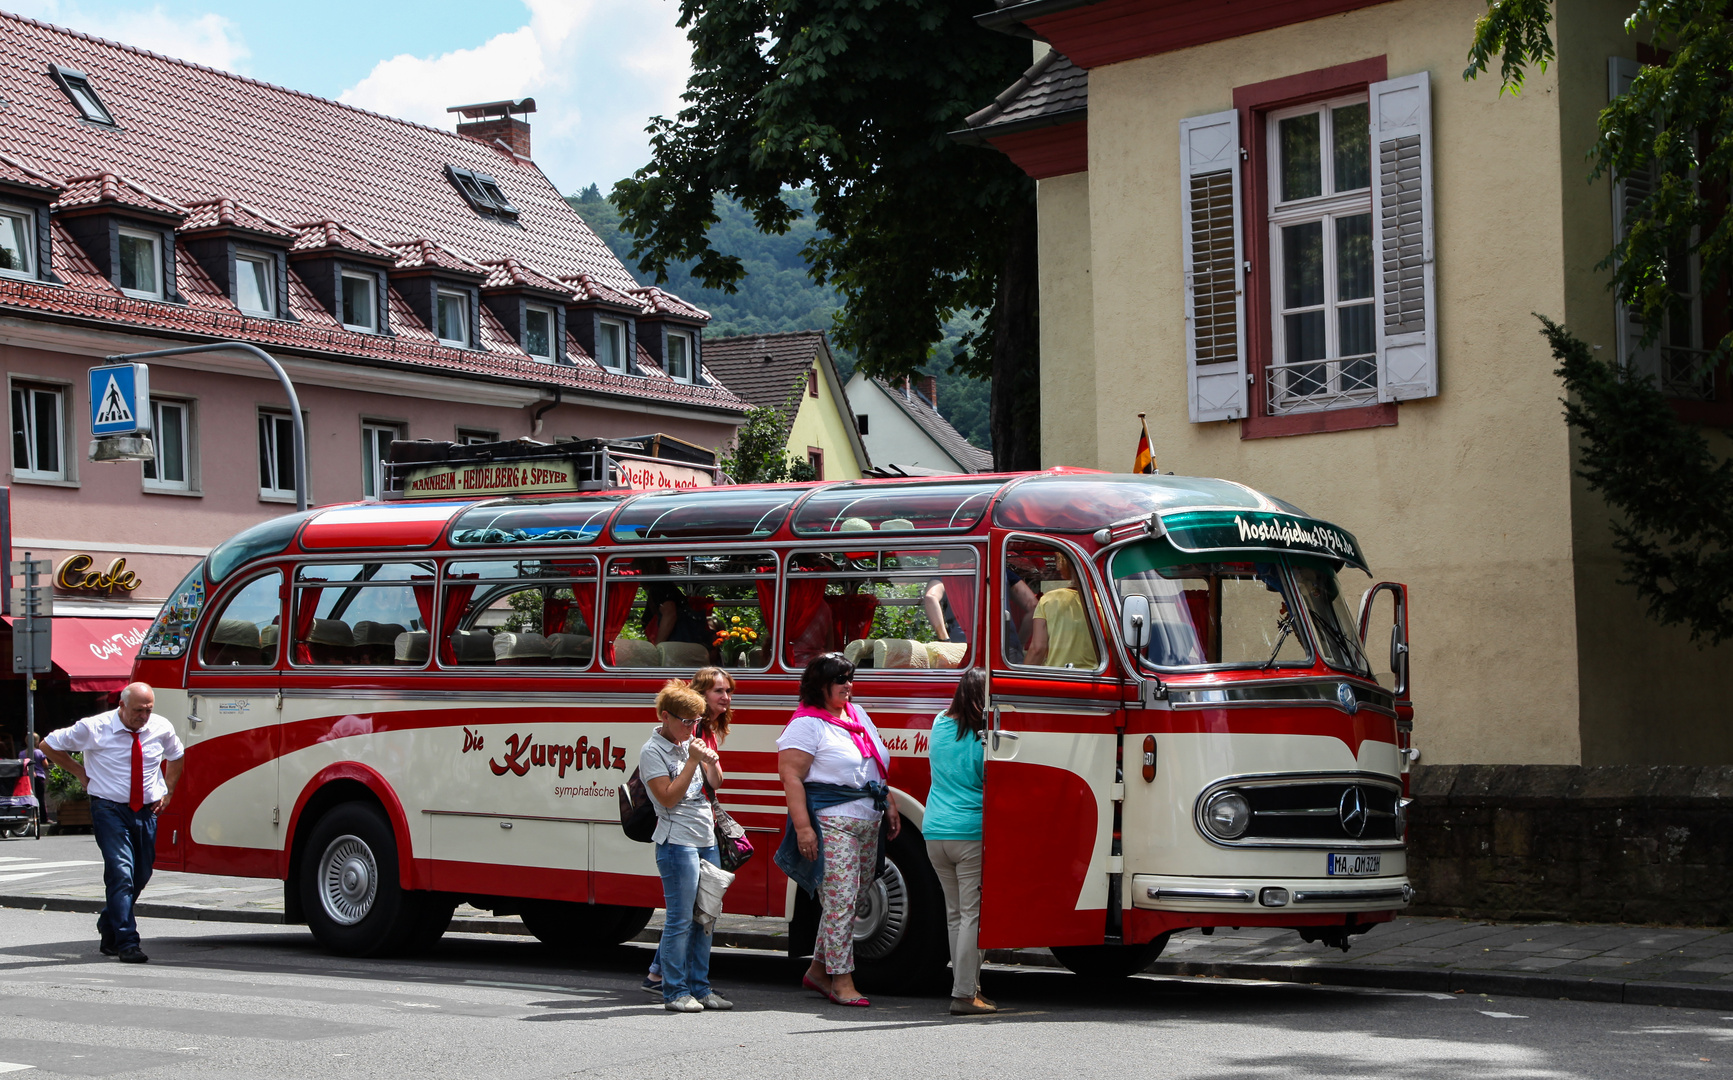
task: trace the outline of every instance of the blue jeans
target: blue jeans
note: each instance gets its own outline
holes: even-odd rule
[[[712,935],[699,929],[692,921],[701,859],[719,867],[719,853],[715,844],[704,849],[658,842],[656,846],[656,861],[664,886],[665,921],[658,953],[662,971],[662,991],[665,1003],[687,994],[701,1000],[710,995],[709,969]]]
[[[121,951],[139,947],[140,941],[134,910],[137,899],[152,876],[157,823],[153,809],[146,808],[134,813],[127,804],[92,796],[90,801],[94,834],[103,857],[106,905],[96,924],[104,944],[111,943]]]

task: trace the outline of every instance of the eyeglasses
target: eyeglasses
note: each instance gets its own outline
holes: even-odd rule
[[[699,721],[700,717],[693,717],[689,718],[681,717],[673,714],[669,714],[676,722],[684,724],[695,724]]]

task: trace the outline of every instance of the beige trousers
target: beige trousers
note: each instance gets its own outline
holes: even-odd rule
[[[929,860],[940,882],[946,901],[949,944],[953,970],[952,998],[972,998],[978,993],[981,955],[978,945],[982,872],[983,841],[928,840],[926,844]]]

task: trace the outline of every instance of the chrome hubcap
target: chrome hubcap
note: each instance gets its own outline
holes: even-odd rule
[[[378,884],[378,867],[371,849],[359,837],[345,835],[334,839],[325,851],[320,864],[320,899],[326,915],[339,925],[350,926],[362,921],[372,909],[376,896]]]
[[[867,959],[880,959],[892,952],[904,936],[909,918],[908,895],[905,880],[895,863],[887,859],[884,873],[863,891],[857,903],[854,931],[854,946],[856,954]]]

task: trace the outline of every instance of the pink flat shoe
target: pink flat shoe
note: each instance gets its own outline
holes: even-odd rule
[[[830,991],[816,982],[809,974],[803,974],[802,981],[803,988],[811,990],[823,996],[830,997]]]
[[[833,993],[827,993],[826,995],[832,1003],[848,1007],[868,1007],[872,1004],[869,999],[863,996],[850,999],[844,999],[837,996]]]

